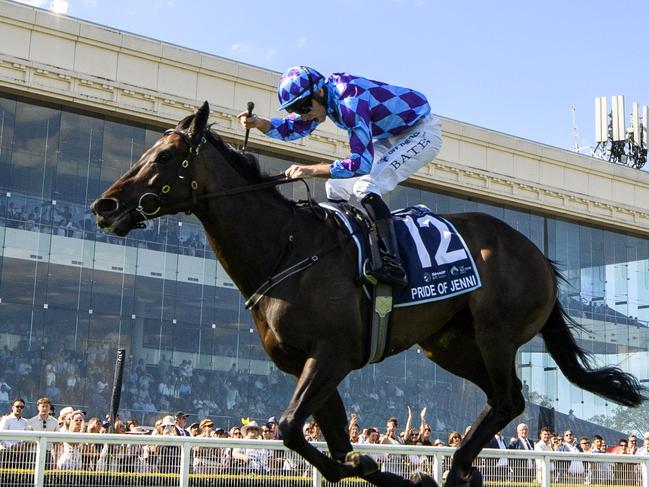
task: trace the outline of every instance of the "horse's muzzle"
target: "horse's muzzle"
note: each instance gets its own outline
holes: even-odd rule
[[[91,204],[90,209],[96,217],[96,223],[102,229],[108,232],[113,233],[119,236],[124,236],[143,219],[136,211],[127,211],[120,209],[120,205],[118,200],[114,198],[101,198],[96,200]]]
[[[119,201],[114,198],[99,198],[92,203],[90,207],[91,211],[98,217],[107,217],[115,213],[119,208]]]

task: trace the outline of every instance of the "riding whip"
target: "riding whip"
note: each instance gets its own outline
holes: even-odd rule
[[[250,100],[247,104],[247,117],[251,117],[254,107],[254,103]],[[244,142],[242,150],[244,153],[246,150],[250,131],[249,127],[248,129],[246,129]]]
[[[123,375],[125,353],[125,349],[121,348],[117,350],[117,354],[115,366],[114,377],[111,399],[110,414],[110,431],[113,432],[116,418],[120,403]]]

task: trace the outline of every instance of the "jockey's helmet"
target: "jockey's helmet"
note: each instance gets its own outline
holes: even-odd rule
[[[278,86],[278,96],[280,104],[279,110],[286,109],[297,102],[311,96],[326,83],[324,76],[313,68],[302,66],[296,66],[287,69],[281,77]]]

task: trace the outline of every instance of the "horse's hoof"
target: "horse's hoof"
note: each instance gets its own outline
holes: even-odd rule
[[[437,482],[433,478],[426,474],[422,472],[416,472],[411,475],[409,480],[417,487],[438,487]]]
[[[453,475],[449,474],[445,480],[444,487],[483,487],[483,478],[481,472],[474,467],[471,467],[468,472],[464,475]]]
[[[346,454],[345,459],[345,463],[350,464],[355,467],[359,466],[360,460],[360,454],[355,451],[351,451]]]
[[[483,487],[483,477],[481,472],[477,469],[476,468],[472,468],[469,475],[469,487]]]
[[[363,455],[355,451],[351,451],[346,454],[345,463],[352,466],[357,472],[356,474],[359,476],[363,476],[371,474],[377,471],[379,467],[374,459],[367,455]]]

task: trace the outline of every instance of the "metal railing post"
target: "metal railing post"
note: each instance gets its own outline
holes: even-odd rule
[[[645,459],[641,462],[640,466],[641,468],[642,482],[641,480],[642,487],[649,487],[649,477],[648,479],[649,471],[649,459]]]
[[[37,439],[36,448],[36,454],[34,470],[34,487],[44,487],[44,476],[46,460],[47,450],[47,439],[42,437]]]
[[[550,487],[551,483],[551,461],[548,456],[544,456],[540,459],[541,465],[541,487]]]
[[[443,485],[443,468],[444,452],[435,452],[434,459],[433,476],[438,485]]]
[[[191,445],[187,442],[183,442],[181,446],[181,454],[180,473],[179,471],[180,478],[179,487],[189,487],[190,460],[191,454]]]
[[[318,469],[312,466],[311,465],[312,473],[312,486],[315,487],[322,487],[322,475]]]

